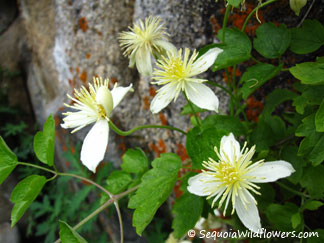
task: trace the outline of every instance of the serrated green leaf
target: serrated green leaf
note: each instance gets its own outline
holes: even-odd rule
[[[181,166],[181,160],[178,156],[174,154],[169,153],[167,154],[161,154],[161,158],[156,158],[152,163],[153,168],[144,174],[142,178],[142,181],[135,195],[130,198],[128,206],[130,208],[135,209],[133,216],[133,225],[136,229],[137,234],[141,235],[143,231],[153,218],[154,215],[163,202],[167,199],[171,192],[176,182],[177,178],[178,172]]]
[[[319,132],[324,132],[324,101],[323,99],[322,103],[316,113],[315,118],[315,123],[316,131]]]
[[[314,113],[310,115],[304,118],[303,117],[302,123],[296,130],[295,135],[299,137],[308,136],[310,136],[313,132],[314,134],[315,128],[315,113]]]
[[[207,161],[209,157],[214,158],[212,159],[218,160],[217,156],[214,150],[215,145],[219,148],[221,137],[228,134],[228,132],[214,128],[208,128],[202,131],[201,131],[199,127],[195,127],[187,133],[186,148],[188,154],[192,160],[193,169],[202,169],[203,167],[202,165],[203,161]]]
[[[291,100],[297,96],[297,94],[288,90],[284,89],[277,89],[272,92],[272,93],[268,95],[266,99],[264,108],[262,114],[262,115],[266,116],[271,114],[275,109],[275,107],[284,102],[288,100]]]
[[[324,84],[324,63],[318,62],[305,62],[300,64],[296,64],[296,66],[290,68],[289,70],[292,75],[296,78],[300,80],[302,84],[317,85]]]
[[[53,166],[54,161],[55,129],[55,123],[54,119],[52,115],[50,115],[45,123],[42,131],[37,132],[35,136],[34,137],[34,150],[37,157],[40,161],[50,166]]]
[[[172,211],[174,214],[174,218],[172,224],[173,233],[175,237],[179,239],[191,229],[193,229],[195,225],[199,219],[203,210],[204,198],[192,194],[187,192],[182,195],[179,199],[177,199],[173,207]]]
[[[293,28],[291,29],[292,39],[291,43],[290,48],[291,51],[297,54],[305,54],[313,52],[320,48],[324,43],[324,28],[322,24],[317,20],[311,20],[307,19],[309,20],[305,20],[300,28]]]
[[[213,72],[242,62],[248,60],[251,56],[250,54],[252,49],[252,45],[250,40],[246,34],[237,29],[225,28],[225,45],[222,46],[223,52],[219,54],[213,66]],[[218,33],[218,37],[221,41],[222,37],[223,28]]]
[[[61,242],[64,243],[87,243],[87,241],[80,235],[70,226],[65,222],[63,221],[59,221],[60,227],[60,231],[59,233]]]
[[[296,229],[298,225],[299,226],[300,224],[302,219],[300,213],[298,212],[296,213],[291,216],[291,221],[293,229]]]
[[[202,121],[202,126],[204,130],[209,128],[213,128],[218,130],[222,130],[227,132],[230,133],[232,132],[236,137],[243,135],[245,135],[246,131],[246,130],[239,118],[225,115],[219,115],[215,114],[217,115],[212,115],[208,116],[205,120]]]
[[[324,203],[323,203],[320,201],[313,200],[311,201],[306,202],[303,206],[304,209],[311,210],[316,210],[320,207],[324,205]]]
[[[186,115],[198,113],[202,112],[206,112],[207,110],[201,108],[192,103],[193,104],[191,104],[193,108],[192,110],[190,104],[186,104],[183,108],[183,109],[180,114],[181,115]]]
[[[290,32],[285,25],[276,26],[272,23],[265,23],[258,27],[256,31],[257,36],[254,40],[253,44],[255,49],[263,56],[267,58],[277,58],[281,56],[285,52],[289,46],[291,41],[291,36]]]
[[[304,171],[302,179],[300,182],[301,185],[308,190],[308,191],[312,198],[318,199],[322,198],[324,195],[324,176],[323,178],[324,171],[324,167],[323,165],[319,165],[315,167],[308,167],[304,169]]]
[[[241,78],[240,83],[243,83],[243,85],[240,89],[240,93],[242,94],[243,99],[245,99],[256,90],[260,87],[267,81],[276,76],[277,73],[282,69],[282,65],[277,66],[277,67],[270,64],[264,63],[260,63],[255,65],[248,68],[246,72],[245,71]]]
[[[146,155],[140,148],[136,148],[135,150],[133,149],[128,149],[124,155],[122,157],[122,161],[121,168],[125,171],[129,173],[142,173],[148,169],[148,159]]]
[[[46,177],[37,175],[31,175],[19,182],[14,189],[11,195],[10,201],[14,203],[14,206],[11,213],[11,226],[13,227],[17,222],[23,215],[32,202],[33,202],[41,191],[46,182]]]
[[[17,159],[16,155],[12,152],[5,142],[1,136],[0,137],[0,186],[4,180],[8,177],[15,168],[16,167],[18,162]]]
[[[305,107],[306,107],[308,103],[308,99],[301,95],[299,96],[298,96],[293,99],[293,103],[291,104],[296,107],[296,111],[300,114],[304,114]]]
[[[275,204],[271,204],[266,210],[266,215],[269,221],[272,223],[274,228],[278,230],[285,231],[291,231],[292,229],[291,225],[287,224],[287,220],[291,219],[292,216],[298,212],[298,208],[295,204],[289,203],[284,204],[286,205]]]
[[[107,190],[113,194],[117,194],[123,192],[127,187],[132,180],[132,177],[127,172],[123,171],[113,171],[109,176],[107,179],[106,184],[107,182],[107,187],[106,185]]]

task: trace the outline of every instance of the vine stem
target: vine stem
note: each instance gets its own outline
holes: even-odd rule
[[[247,24],[249,20],[256,11],[263,7],[276,1],[278,0],[270,0],[266,2],[262,4],[261,4],[252,10],[249,14],[245,20],[243,25],[241,31],[244,32]]]
[[[293,193],[302,197],[302,198],[307,197],[305,198],[310,198],[310,196],[308,195],[293,189],[286,185],[282,183],[277,181],[276,184],[277,184],[281,187]]]
[[[177,131],[185,135],[187,134],[186,132],[178,128],[172,127],[173,126],[155,125],[144,125],[133,128],[127,131],[123,131],[118,128],[113,122],[109,120],[108,122],[111,129],[115,131],[118,134],[122,136],[126,136],[130,135],[135,132],[142,129],[149,128],[157,128],[173,130]]]
[[[119,194],[115,195],[106,202],[85,218],[72,228],[74,229],[72,230],[76,230],[79,228],[87,222],[92,218],[98,214],[103,210],[112,204],[116,202],[123,197],[136,190],[140,186],[138,185],[126,191]],[[57,243],[62,242],[60,241],[62,240],[58,239],[54,242]],[[121,238],[121,242],[123,242],[123,238]]]
[[[222,33],[222,43],[225,43],[225,30],[227,23],[230,10],[231,6],[229,3],[226,8],[226,9],[223,22]]]

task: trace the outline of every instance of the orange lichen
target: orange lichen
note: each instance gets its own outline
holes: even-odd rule
[[[143,99],[143,109],[148,110],[150,109],[150,100],[149,96],[144,96]]]
[[[85,84],[87,81],[87,75],[86,71],[83,71],[79,77],[81,81]]]
[[[76,67],[76,72],[79,73],[80,69],[79,67]]]
[[[257,100],[253,97],[249,97],[247,100],[247,107],[246,112],[247,118],[251,121],[259,122],[258,121],[258,117],[261,113],[264,107],[264,106],[261,102]]]
[[[149,93],[151,97],[154,97],[156,94],[156,89],[155,88],[151,86],[149,89]]]
[[[176,153],[178,154],[182,161],[184,161],[188,159],[189,159],[189,157],[186,151],[186,148],[181,144],[177,144],[177,148]]]
[[[149,148],[155,152],[157,157],[160,157],[161,154],[166,152],[166,146],[163,140],[160,139],[158,143],[158,145],[154,144],[155,143],[150,143],[149,146]]]
[[[71,67],[69,67],[69,70],[72,74],[73,72],[73,68]]]
[[[118,82],[118,79],[114,77],[111,77],[111,83],[114,84]]]
[[[90,53],[86,53],[85,57],[88,59],[92,56],[91,55]]]
[[[84,32],[86,32],[88,28],[88,24],[86,19],[87,18],[84,17],[80,18],[78,22],[80,29]]]
[[[168,123],[166,116],[162,113],[159,113],[159,117],[162,125],[166,126]]]
[[[232,83],[232,77],[233,71],[233,67],[228,67],[227,70],[229,75],[230,83]],[[235,74],[236,78],[237,77],[241,76],[242,73],[241,72],[239,69],[236,69]],[[227,76],[225,72],[223,72],[223,76],[225,83],[228,83]]]
[[[214,32],[217,33],[222,27],[219,23],[218,21],[214,15],[212,15],[209,20],[211,24],[213,27]]]

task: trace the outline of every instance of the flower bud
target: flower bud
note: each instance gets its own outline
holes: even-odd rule
[[[290,6],[293,11],[294,11],[297,16],[299,16],[300,10],[306,5],[307,1],[308,0],[290,0]]]
[[[102,105],[102,106],[104,109],[107,117],[109,116],[113,108],[113,100],[112,95],[108,88],[106,86],[102,86],[97,90],[96,97],[96,101],[98,105]]]

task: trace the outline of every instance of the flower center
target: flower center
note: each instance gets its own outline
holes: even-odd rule
[[[239,181],[240,180],[240,176],[238,171],[233,165],[222,161],[223,162],[219,162],[218,167],[218,176],[221,182],[225,184],[227,186],[229,186]]]

